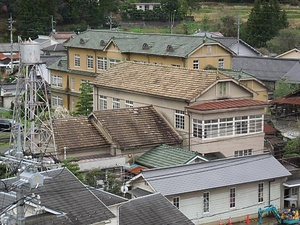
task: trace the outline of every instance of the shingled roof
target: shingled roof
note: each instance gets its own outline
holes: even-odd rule
[[[290,176],[292,174],[286,169],[270,154],[259,154],[250,156],[229,158],[215,160],[199,163],[188,164],[166,168],[144,170],[138,176],[142,176],[156,192],[159,192],[165,196],[180,194],[217,188],[237,185],[246,183],[255,182]]]
[[[55,137],[55,141],[58,149],[62,149],[65,147],[70,151],[77,149],[86,148],[84,149],[101,147],[110,146],[110,144],[96,128],[87,117],[76,117],[78,118],[57,119],[53,120],[53,128]]]
[[[178,133],[174,129],[155,109],[153,106],[144,106],[146,107],[127,108],[107,110],[94,111],[91,116],[96,117],[102,127],[112,138],[113,142],[117,144],[121,149],[135,148],[139,146],[145,146],[149,147],[156,146],[162,144],[168,144],[173,145],[182,143],[182,139]]]
[[[120,206],[119,211],[119,225],[144,225],[173,224],[190,225],[194,224],[182,213],[167,199],[159,193],[148,195],[143,197],[132,199],[125,203]]]
[[[136,163],[145,166],[149,168],[158,168],[177,165],[184,164],[186,164],[193,160],[194,160],[198,157],[204,161],[208,161],[207,159],[203,158],[201,154],[197,152],[190,151],[175,147],[167,145],[161,145],[151,149],[139,157],[136,161]]]
[[[187,58],[189,54],[199,48],[204,44],[207,43],[220,45],[232,54],[236,54],[218,42],[211,39],[189,35],[161,34],[144,34],[138,33],[120,32],[104,30],[88,30],[76,36],[76,37],[66,43],[65,47],[79,48],[99,50],[105,50],[109,43],[114,43],[119,49],[123,53],[135,53],[155,55],[165,55],[177,57]]]
[[[44,185],[34,190],[34,194],[41,196],[41,206],[44,206],[48,212],[55,212],[60,213],[61,216],[65,215],[70,224],[77,225],[86,225],[104,221],[116,217],[79,179],[66,168],[60,168],[58,169],[50,170],[40,173],[44,176],[49,178],[44,180]],[[3,180],[9,187],[14,182],[18,180],[18,178],[11,178]],[[24,191],[24,195],[31,196],[31,191],[29,187],[27,187],[28,191]],[[53,224],[59,224],[58,222],[62,222],[62,218],[58,218],[57,222],[53,217],[52,218],[56,223]],[[3,182],[1,186],[3,188]],[[36,219],[42,219],[41,217]]]
[[[171,98],[188,101],[191,101],[199,96],[209,87],[220,78],[231,79],[230,77],[219,71],[215,70],[198,70],[150,64],[144,64],[132,62],[122,62],[115,65],[100,76],[96,77],[93,83],[97,86],[108,88],[112,88],[126,91],[142,93],[143,94],[158,96],[166,98]]]

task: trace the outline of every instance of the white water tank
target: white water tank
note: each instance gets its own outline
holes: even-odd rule
[[[28,64],[35,64],[40,62],[40,46],[38,42],[35,42],[30,39],[27,41],[23,41],[25,42],[20,43],[20,51],[21,63]]]

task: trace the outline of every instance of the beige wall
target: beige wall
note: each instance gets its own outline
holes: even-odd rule
[[[241,80],[240,83],[251,89],[257,93],[257,94],[253,96],[254,101],[255,100],[258,100],[267,102],[268,98],[268,92],[266,87],[257,81],[255,80]]]

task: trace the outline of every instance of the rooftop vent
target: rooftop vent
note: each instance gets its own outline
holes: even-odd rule
[[[174,50],[174,49],[172,45],[168,45],[166,50],[169,52],[173,52]]]
[[[146,43],[144,43],[142,47],[142,50],[149,50],[150,48],[148,44]]]
[[[89,40],[89,38],[81,38],[80,40],[80,44],[86,44]]]
[[[100,46],[105,46],[106,44],[107,43],[103,40],[100,41]]]

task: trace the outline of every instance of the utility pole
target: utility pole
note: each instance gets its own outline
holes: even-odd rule
[[[239,16],[236,17],[238,21],[239,22],[235,23],[238,27],[237,32],[237,55],[239,55],[239,49],[240,35],[240,24],[241,26],[240,20],[241,16],[237,15]]]
[[[112,12],[110,12],[109,20],[110,30],[112,30],[112,26],[113,22],[112,19],[116,17],[114,17],[112,16]]]
[[[170,13],[170,33],[172,34],[173,33],[173,29],[175,21],[175,16],[176,10],[174,10],[174,11]]]
[[[53,16],[52,14],[51,16],[51,32],[54,32],[55,31],[54,24],[56,24],[56,21],[54,21]]]
[[[13,20],[12,15],[13,14],[10,14],[10,18],[8,20],[9,25],[8,29],[10,32],[10,38],[11,50],[10,55],[11,63],[10,61],[11,65],[11,74],[13,71],[13,26],[12,26],[15,21]]]

